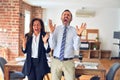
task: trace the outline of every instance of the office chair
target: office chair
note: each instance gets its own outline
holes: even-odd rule
[[[11,71],[10,74],[10,80],[23,79],[25,78],[24,74],[21,73],[23,72],[15,71]],[[0,66],[4,74],[4,67],[7,62],[3,57],[0,57]]]
[[[110,68],[106,76],[106,80],[114,80],[115,74],[120,67],[120,63],[117,62],[113,64]],[[95,76],[90,79],[91,80],[99,80],[101,79],[97,76]]]

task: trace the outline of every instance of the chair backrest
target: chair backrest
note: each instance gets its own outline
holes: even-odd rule
[[[106,80],[114,80],[114,78],[115,74],[120,67],[120,63],[117,62],[113,64],[110,68],[106,76]]]
[[[8,62],[2,57],[0,57],[0,66],[4,74],[4,65]]]
[[[96,75],[91,78],[89,79],[92,80],[100,80],[100,77]]]

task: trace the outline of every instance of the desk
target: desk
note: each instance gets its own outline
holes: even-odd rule
[[[5,66],[4,69],[4,73],[5,77],[4,75],[4,80],[10,80],[9,77],[9,72],[12,71],[16,70],[17,71],[22,71],[22,66],[24,65],[20,64],[17,64],[21,61],[10,61],[12,62],[8,62]]]
[[[88,69],[82,68],[79,66],[77,67],[75,72],[76,74],[85,75],[97,75],[101,77],[101,80],[105,80],[105,77],[106,71],[102,64],[100,63],[98,59],[89,59],[85,58],[87,59],[83,59],[83,61],[88,62],[97,62],[99,64],[97,69]],[[21,71],[22,70],[22,66],[24,65],[20,64],[17,64],[21,61],[10,61],[12,62],[8,62],[5,66],[5,75],[4,80],[9,80],[9,71],[18,70],[16,71]],[[48,79],[48,76],[47,77]]]
[[[105,74],[106,76],[106,71],[104,67],[100,62],[99,59],[83,59],[83,62],[95,62],[96,63],[97,61],[98,64],[97,69],[85,69],[85,68],[80,66],[76,67],[75,73],[77,74],[88,75],[98,75],[100,78],[100,80],[106,80],[105,77],[106,79]]]
[[[4,75],[4,80],[10,80],[9,76],[9,72],[12,71],[22,71],[22,69],[24,62],[22,61],[11,61],[9,62],[5,65],[4,70],[5,72],[4,73],[5,77]],[[47,73],[44,77],[44,80],[50,80],[49,75]]]

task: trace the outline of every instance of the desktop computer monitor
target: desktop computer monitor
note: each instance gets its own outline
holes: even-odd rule
[[[118,39],[120,39],[120,31],[114,31],[114,33],[113,38]]]
[[[120,60],[120,31],[114,31],[113,39],[114,37],[114,39],[118,39],[119,41],[119,43],[114,43],[117,44],[119,47],[119,53],[118,57]]]

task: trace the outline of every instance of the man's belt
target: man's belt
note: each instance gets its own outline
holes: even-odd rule
[[[63,61],[72,60],[74,58],[64,58]],[[58,57],[54,56],[52,56],[54,57],[52,58],[59,59]]]

